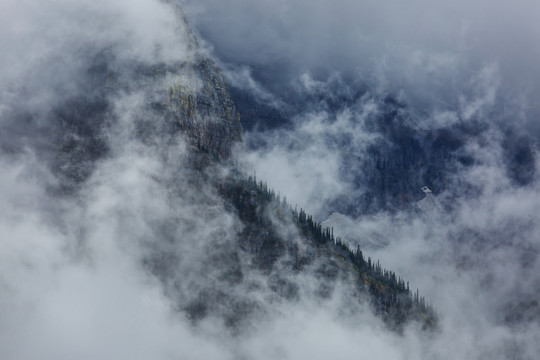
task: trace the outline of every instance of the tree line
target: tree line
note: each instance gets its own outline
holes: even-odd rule
[[[250,175],[241,179],[244,187],[250,191],[255,191],[265,202],[273,204],[282,210],[282,212],[289,213],[300,230],[313,241],[315,246],[327,246],[333,248],[346,257],[356,270],[359,286],[367,289],[374,299],[374,305],[377,312],[393,317],[398,321],[405,320],[409,312],[415,312],[434,319],[434,308],[426,302],[425,298],[419,295],[419,290],[411,291],[409,283],[392,271],[382,267],[379,260],[375,261],[365,256],[358,245],[354,250],[339,237],[334,236],[333,228],[324,227],[303,209],[298,209],[289,205],[286,198],[279,195],[263,181],[257,181],[256,175]]]

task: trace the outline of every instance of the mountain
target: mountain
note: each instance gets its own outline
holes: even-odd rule
[[[257,174],[274,175],[263,171],[265,163],[284,167],[273,179],[274,183],[288,184],[281,179],[292,179],[301,185],[295,189],[306,190],[303,198],[317,199],[314,206],[323,226],[334,227],[334,234],[354,248],[358,245],[365,253],[390,254],[394,261],[411,252],[416,256],[407,266],[414,268],[421,262],[424,274],[433,274],[430,282],[440,295],[438,303],[446,303],[446,324],[454,324],[459,330],[449,332],[443,343],[452,343],[454,334],[462,331],[463,324],[484,339],[498,338],[494,329],[505,329],[509,335],[537,333],[538,304],[534,296],[540,291],[536,274],[539,244],[536,215],[538,207],[538,142],[519,121],[519,111],[510,112],[504,99],[499,99],[475,116],[468,117],[460,112],[461,103],[448,110],[455,118],[439,121],[433,114],[397,100],[397,95],[379,94],[352,79],[321,79],[313,89],[302,87],[291,90],[283,95],[283,86],[260,80],[258,86],[269,90],[274,102],[281,105],[274,107],[248,88],[235,89],[232,93],[240,112],[257,116],[242,119],[246,132],[244,136],[249,150],[256,153],[254,164],[262,163],[257,169]],[[492,344],[484,348],[474,343],[471,352],[484,354],[472,358],[535,358],[527,355],[538,353],[537,346],[525,340],[518,345],[509,340],[499,347],[502,355],[496,355]],[[457,293],[478,296],[476,300],[457,300]],[[286,168],[293,163],[310,175],[300,176],[296,168]],[[487,325],[476,333],[480,316]],[[311,165],[323,163],[327,167],[320,171]],[[453,321],[466,313],[459,325]],[[329,192],[327,196],[321,195],[321,188]]]
[[[239,114],[232,100],[223,73],[201,50],[181,10],[177,7],[177,15],[186,34],[191,55],[186,61],[151,64],[129,59],[120,59],[113,48],[95,50],[83,76],[86,80],[82,89],[73,95],[68,95],[55,107],[49,120],[55,137],[49,161],[54,172],[61,180],[58,190],[70,197],[85,188],[103,161],[112,158],[125,144],[116,142],[127,128],[122,123],[123,112],[129,113],[131,105],[137,108],[129,135],[134,148],[154,149],[175,175],[159,182],[171,190],[172,199],[179,202],[191,201],[176,193],[193,193],[199,200],[217,206],[238,219],[238,231],[231,240],[223,243],[216,240],[212,251],[196,255],[198,263],[195,270],[184,267],[180,234],[165,224],[156,224],[152,231],[156,242],[141,260],[145,267],[164,284],[168,295],[194,323],[209,317],[220,317],[228,326],[237,329],[259,315],[268,305],[256,298],[261,286],[279,301],[298,301],[300,295],[329,300],[338,290],[338,284],[346,284],[351,298],[358,299],[357,308],[367,302],[391,327],[400,328],[410,320],[420,321],[425,327],[433,327],[436,321],[433,309],[397,275],[363,254],[360,248],[350,249],[345,238],[335,237],[329,228],[324,227],[303,210],[294,209],[264,184],[244,174],[233,165],[235,147],[242,146],[242,127]],[[203,270],[221,283],[192,281],[179,285],[184,272]],[[173,150],[179,136],[187,143],[186,161],[170,162],[168,153]],[[137,102],[128,101],[119,114],[116,102],[126,97],[141,96]],[[301,278],[312,277],[313,289],[303,289]],[[186,178],[185,183],[175,179],[179,172]],[[260,274],[263,280],[253,280],[254,274]],[[16,117],[32,117],[23,112]],[[219,194],[219,200],[214,197],[207,192]]]
[[[161,43],[134,55],[133,49],[148,33],[132,42],[125,40],[140,19],[126,21],[129,31],[116,38],[93,36],[93,32],[79,31],[70,50],[38,61],[8,90],[2,88],[0,160],[4,167],[2,194],[4,202],[0,227],[5,235],[1,285],[7,289],[1,300],[7,310],[1,332],[16,328],[38,342],[37,349],[10,345],[15,355],[7,359],[37,358],[26,351],[52,354],[48,358],[75,358],[82,348],[88,354],[118,347],[141,347],[157,333],[167,339],[186,338],[230,338],[229,345],[251,337],[253,330],[263,328],[286,313],[337,316],[345,322],[366,317],[395,336],[412,326],[431,331],[437,327],[436,311],[409,283],[358,247],[350,248],[347,240],[302,209],[291,204],[246,170],[239,154],[246,151],[241,121],[223,73],[199,46],[181,10],[169,2],[157,2],[177,19],[169,35],[178,36],[179,51],[168,57]],[[125,20],[107,17],[113,30]],[[88,341],[97,343],[91,350],[78,344]],[[130,336],[135,332],[145,334],[134,340]],[[100,20],[102,9],[96,8]]]
[[[347,243],[331,234],[329,228],[325,228],[302,210],[296,211],[264,184],[253,177],[245,175],[235,167],[226,171],[227,175],[215,175],[220,167],[229,166],[234,144],[241,141],[240,118],[228,92],[228,87],[221,72],[211,60],[202,56],[194,67],[195,74],[187,77],[190,81],[201,82],[205,88],[194,96],[180,80],[168,89],[168,102],[154,105],[158,116],[162,110],[167,122],[178,124],[192,146],[192,153],[198,159],[205,157],[204,166],[198,160],[194,168],[205,173],[195,175],[205,178],[205,174],[212,173],[206,180],[216,189],[225,202],[225,207],[239,218],[242,230],[238,234],[233,246],[220,249],[221,253],[215,269],[218,277],[228,284],[227,290],[203,286],[185,302],[179,300],[179,306],[195,321],[210,315],[223,316],[226,323],[235,326],[255,315],[264,305],[249,299],[251,291],[245,289],[247,274],[262,272],[268,280],[271,291],[279,298],[292,301],[300,296],[301,290],[296,277],[305,274],[315,277],[316,285],[312,297],[330,298],[337,283],[344,281],[357,293],[356,297],[371,304],[386,322],[393,327],[400,328],[409,320],[418,320],[428,327],[434,326],[436,321],[433,309],[418,294],[414,295],[406,283],[393,272],[382,268],[380,264],[369,258],[365,258],[360,249],[349,249]],[[178,273],[174,260],[161,261],[172,256],[167,252],[159,252],[145,260],[156,275],[166,282],[174,281],[170,276]],[[194,70],[181,67],[170,71],[178,78]],[[177,294],[178,299],[186,296]]]

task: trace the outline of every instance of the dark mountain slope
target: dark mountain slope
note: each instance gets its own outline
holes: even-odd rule
[[[152,161],[159,162],[163,173],[152,174],[147,181],[168,196],[168,212],[154,219],[154,213],[145,213],[148,235],[130,234],[126,229],[120,234],[130,242],[142,241],[146,252],[140,257],[145,269],[161,281],[165,292],[181,313],[186,314],[194,323],[215,316],[237,331],[245,322],[255,320],[272,309],[272,304],[287,301],[293,302],[305,296],[321,301],[332,298],[344,286],[350,299],[358,298],[371,305],[391,326],[399,328],[408,320],[417,320],[427,327],[435,325],[435,314],[421,298],[412,296],[404,281],[363,256],[360,250],[352,251],[303,211],[294,211],[264,186],[235,172],[227,176],[222,169],[229,168],[235,146],[242,146],[242,128],[237,110],[230,97],[225,79],[218,67],[200,50],[180,10],[178,18],[189,39],[189,55],[185,60],[171,63],[150,63],[122,58],[115,48],[86,49],[76,91],[59,93],[58,100],[48,113],[32,114],[23,104],[13,107],[8,126],[24,119],[28,124],[27,135],[2,146],[13,152],[22,152],[29,143],[41,161],[47,164],[57,181],[49,191],[62,200],[82,201],[101,178],[104,164],[112,167],[107,182],[123,176],[122,169],[110,165],[127,153],[134,157],[150,154]],[[130,208],[118,214],[118,223],[123,224]],[[359,310],[363,302],[354,302],[350,309]],[[312,290],[305,281],[316,284]],[[129,193],[134,190],[114,188]],[[136,198],[140,195],[133,192],[130,197]]]
[[[219,186],[219,192],[235,210],[244,226],[239,239],[241,248],[251,254],[255,265],[278,277],[283,274],[275,273],[276,263],[280,263],[280,271],[298,273],[304,271],[314,272],[320,280],[316,294],[323,297],[331,296],[334,284],[339,279],[351,282],[359,300],[367,300],[389,325],[399,328],[410,320],[420,320],[427,328],[435,325],[435,314],[432,308],[426,304],[425,299],[413,294],[409,289],[409,285],[393,272],[382,268],[379,263],[365,258],[360,248],[353,251],[349,246],[333,235],[333,229],[325,228],[302,210],[292,209],[289,204],[264,183],[251,176],[246,178],[239,174],[227,177]],[[294,289],[290,283],[278,281],[274,290],[286,297],[294,297]],[[277,229],[288,229],[281,232]]]

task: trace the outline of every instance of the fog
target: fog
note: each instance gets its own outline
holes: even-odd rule
[[[242,224],[214,189],[189,166],[189,146],[182,134],[171,135],[146,104],[168,84],[138,76],[132,64],[191,63],[195,55],[188,32],[169,3],[151,0],[125,1],[5,1],[0,3],[0,341],[0,358],[8,360],[56,359],[284,359],[326,358],[444,359],[448,358],[533,359],[539,351],[537,314],[524,312],[524,318],[507,322],[498,317],[502,307],[513,305],[516,297],[535,300],[538,290],[538,242],[540,231],[535,217],[540,203],[538,181],[517,189],[508,178],[499,155],[502,149],[498,127],[467,145],[479,164],[456,175],[461,183],[469,183],[482,189],[477,197],[464,199],[450,212],[435,212],[400,221],[385,213],[373,220],[372,227],[392,224],[390,245],[369,254],[412,281],[436,308],[441,321],[436,332],[428,333],[412,322],[401,334],[388,329],[366,303],[354,300],[350,278],[337,281],[328,300],[312,296],[321,280],[313,273],[290,274],[287,279],[299,287],[299,297],[288,301],[276,297],[266,276],[259,271],[244,273],[243,282],[234,286],[224,280],[228,264],[219,262],[234,248]],[[353,71],[360,67],[354,54],[344,55],[338,67],[319,55],[330,45],[341,49],[358,40],[348,27],[357,20],[342,2],[336,3],[333,15],[322,1],[307,9],[302,2],[232,2],[220,21],[208,14],[225,8],[209,2],[187,5],[186,10],[209,46],[233,75],[246,67],[272,68],[273,53],[292,76],[284,82],[301,80],[299,93],[329,89],[316,73],[321,70]],[[346,179],[336,176],[341,150],[334,140],[346,133],[361,157],[363,147],[376,139],[363,128],[363,121],[379,111],[374,97],[366,96],[356,104],[333,111],[311,107],[295,117],[295,124],[288,134],[269,134],[270,152],[237,153],[237,160],[294,202],[317,214],[334,195],[358,190]],[[482,65],[471,82],[479,91],[462,95],[460,107],[435,118],[440,122],[488,114],[498,105],[492,91],[508,73],[504,65]],[[118,77],[118,90],[94,89],[95,79],[88,70],[105,53]],[[72,118],[88,123],[63,126],[62,111],[71,99],[107,100],[100,112],[83,109]],[[58,147],[59,138],[96,136],[99,145],[84,141],[84,149],[100,149],[94,154],[79,153],[65,160]],[[195,322],[184,309],[204,293],[221,295],[215,311]],[[375,49],[388,47],[375,36],[390,31],[365,12],[361,29],[373,29],[374,38],[365,40]],[[264,93],[275,107],[281,103],[274,86],[246,76],[259,98]],[[226,323],[237,302],[259,309],[234,328]],[[335,35],[309,31],[317,18],[328,30],[340,17],[344,41],[333,42]],[[435,46],[430,32],[415,31],[418,43]],[[399,81],[384,70],[384,91],[392,91]],[[395,23],[394,42],[407,35],[400,30],[414,22]],[[423,81],[407,84],[410,99],[422,96],[413,92]],[[380,18],[393,7],[371,6]],[[186,74],[182,82],[197,89],[196,80]],[[242,269],[250,269],[248,258],[235,259]],[[143,142],[138,134],[142,123],[149,132]],[[278,14],[285,24],[278,32],[274,22]],[[64,174],[76,172],[78,181],[69,182]],[[403,9],[399,16],[417,14],[411,9]],[[256,23],[261,27],[257,32],[245,30]],[[438,14],[444,9],[434,5],[430,10]],[[483,243],[484,237],[505,240]],[[499,17],[507,9],[495,5]],[[204,175],[212,178],[227,168]],[[238,56],[228,58],[222,47]],[[238,27],[224,26],[227,18]],[[258,55],[247,62],[248,51]],[[534,27],[526,39],[535,39]],[[243,42],[234,35],[244,31]],[[223,40],[210,36],[221,33]]]

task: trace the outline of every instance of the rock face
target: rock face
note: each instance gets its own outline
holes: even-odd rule
[[[83,80],[77,92],[66,96],[47,119],[47,129],[38,128],[38,133],[43,135],[43,141],[51,151],[50,163],[55,173],[60,175],[66,188],[71,188],[82,182],[92,173],[95,162],[108,154],[110,145],[104,134],[114,127],[124,111],[132,111],[136,129],[135,134],[142,142],[166,145],[181,134],[192,150],[194,165],[203,168],[212,160],[224,160],[229,158],[234,146],[242,141],[242,128],[239,115],[228,93],[228,87],[222,72],[201,50],[183,14],[178,8],[178,17],[182,25],[183,37],[188,39],[186,59],[178,62],[150,64],[134,60],[119,59],[113,49],[89,50],[86,71],[80,75]],[[19,122],[33,117],[22,109],[15,117]]]
[[[229,157],[235,143],[242,141],[242,128],[240,122],[240,116],[229,96],[226,82],[222,73],[211,60],[202,56],[198,56],[194,64],[185,65],[181,64],[174,66],[155,69],[165,83],[172,82],[168,88],[163,102],[154,104],[157,111],[163,113],[167,119],[177,125],[177,128],[185,134],[192,145],[218,159],[222,160]],[[186,75],[194,81],[185,82]],[[193,82],[198,83],[198,87],[193,86]]]

